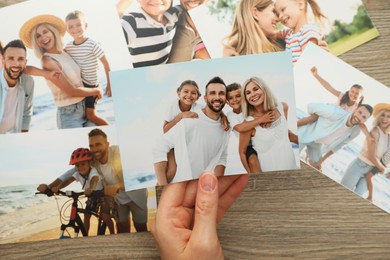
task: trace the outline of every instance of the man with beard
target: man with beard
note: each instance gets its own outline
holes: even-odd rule
[[[33,105],[33,100],[34,82],[31,76],[22,74],[25,69],[27,61],[26,56],[26,49],[23,43],[19,40],[13,40],[4,47],[3,62],[4,67],[0,72],[0,134],[27,132],[29,129],[32,113]]]
[[[110,211],[112,207],[113,203],[117,202],[118,218],[118,233],[126,233],[130,232],[130,211],[131,213],[134,226],[138,232],[147,231],[147,219],[148,215],[147,200],[147,189],[142,189],[125,192],[122,168],[119,150],[119,146],[115,145],[110,145],[106,133],[97,128],[90,131],[88,135],[89,139],[89,148],[93,155],[93,166],[102,178],[105,195],[105,202],[102,206],[101,211],[103,220],[107,223],[111,221]],[[75,167],[66,172],[49,185],[44,184],[40,184],[36,190],[43,192],[47,189],[53,190],[53,187],[57,187],[64,181],[73,176],[76,171]]]
[[[302,126],[298,128],[299,143],[300,151],[307,147],[307,154],[311,165],[321,171],[321,165],[325,160],[359,135],[360,131],[361,131],[359,125],[364,124],[371,115],[373,110],[371,106],[366,104],[361,104],[354,112],[350,113],[332,104],[314,103],[308,105],[308,112],[319,116],[318,120],[309,124]]]
[[[153,150],[153,158],[155,171],[159,185],[163,185],[168,183],[167,176],[167,153],[173,148],[177,166],[176,173],[171,182],[177,182],[186,180],[199,178],[202,173],[206,171],[212,172],[218,176],[224,175],[225,168],[227,157],[227,149],[229,138],[229,132],[225,131],[221,123],[221,116],[222,110],[226,102],[226,85],[222,79],[218,77],[214,77],[207,83],[204,98],[206,105],[203,109],[197,111],[199,118],[195,119],[189,118],[184,118],[169,131],[162,135],[156,144]]]

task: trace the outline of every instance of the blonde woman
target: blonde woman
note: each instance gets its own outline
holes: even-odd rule
[[[223,56],[255,54],[282,51],[282,47],[277,43],[275,30],[278,19],[275,13],[273,0],[241,0],[237,6],[235,16],[231,33],[225,38]]]
[[[51,15],[40,15],[30,19],[24,23],[19,32],[20,39],[22,40],[26,47],[33,49],[35,54],[41,61],[43,70],[48,71],[59,71],[58,77],[51,77],[47,82],[53,96],[57,109],[57,126],[59,129],[83,127],[93,124],[86,119],[85,112],[85,105],[84,98],[87,96],[97,96],[100,98],[102,94],[101,90],[97,88],[84,88],[81,78],[80,69],[73,59],[67,53],[63,51],[63,47],[62,38],[66,31],[65,23],[58,17]]]
[[[241,161],[246,170],[249,172],[249,165],[245,155],[246,149],[250,141],[257,153],[260,164],[261,171],[271,171],[292,169],[297,167],[295,157],[289,137],[289,132],[287,123],[288,105],[283,102],[278,102],[271,90],[264,81],[256,77],[252,77],[244,83],[242,90],[242,95],[244,98],[242,105],[242,110],[245,120],[250,121],[262,116],[270,111],[274,111],[275,117],[274,121],[270,123],[258,125],[253,129],[244,133],[240,133],[239,146],[239,153]]]

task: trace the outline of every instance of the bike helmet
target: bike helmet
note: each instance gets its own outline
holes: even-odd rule
[[[72,165],[74,165],[79,162],[92,160],[92,154],[89,149],[85,148],[79,148],[75,150],[74,150],[71,156],[69,164]]]

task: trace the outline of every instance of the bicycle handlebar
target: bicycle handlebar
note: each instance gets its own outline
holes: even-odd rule
[[[58,193],[60,195],[65,196],[76,199],[81,196],[84,195],[84,191],[82,192],[66,191],[66,192],[59,190]],[[97,197],[95,198],[103,197],[104,195],[104,191],[102,190],[95,190],[87,197]],[[37,192],[34,194],[44,194],[48,196],[49,197],[53,196],[55,194],[51,191],[52,190],[48,188],[43,192]]]

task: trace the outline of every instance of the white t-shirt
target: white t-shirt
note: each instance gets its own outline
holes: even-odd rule
[[[85,190],[90,187],[90,183],[93,177],[97,176],[98,177],[98,181],[96,186],[95,186],[94,190],[103,190],[103,186],[102,181],[100,176],[95,168],[91,168],[91,170],[86,180],[78,171],[73,174],[72,176],[78,183],[79,181],[81,185],[83,190]]]
[[[350,129],[350,128],[345,125],[344,126],[339,128],[331,134],[327,136],[317,140],[316,143],[320,143],[325,145],[329,145],[331,144],[341,136],[347,131]]]
[[[231,129],[231,130],[235,135],[238,139],[239,137],[239,132],[235,131],[234,128],[235,126],[244,122],[244,118],[242,112],[238,114],[234,112],[232,110],[228,112],[227,115],[226,115],[230,125]]]
[[[167,133],[163,134],[156,144],[153,150],[153,157],[155,163],[163,161],[167,161],[167,154],[173,147],[177,166],[177,173],[172,182],[176,182],[186,180],[198,178],[203,172],[207,171],[214,172],[216,165],[226,165],[227,157],[227,148],[229,140],[229,132],[223,130],[220,119],[216,120],[212,120],[203,113],[202,110],[198,110],[199,119],[183,119],[171,129]]]
[[[100,164],[100,168],[102,173],[103,173],[104,177],[104,179],[107,185],[110,185],[117,184],[118,180],[116,179],[116,175],[112,174],[110,165],[108,164]]]
[[[179,99],[175,99],[172,103],[171,105],[166,112],[165,117],[164,115],[164,120],[168,122],[172,121],[175,117],[181,113],[182,113],[179,106]],[[204,107],[195,102],[196,103],[192,104],[190,111],[195,112],[193,111],[199,110],[203,108]]]
[[[0,121],[0,134],[4,134],[8,132],[14,128],[16,120],[18,102],[19,86],[20,85],[16,85],[16,86],[9,88],[8,87],[8,92],[6,97],[5,102],[3,117]]]

